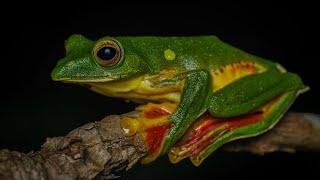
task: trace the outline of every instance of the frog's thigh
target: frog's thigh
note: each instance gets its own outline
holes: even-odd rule
[[[219,90],[215,92],[212,92],[208,98],[208,109],[211,115],[215,117],[229,117],[236,116],[247,113],[253,110],[262,105],[274,97],[282,93],[292,90],[297,90],[301,87],[302,83],[300,79],[297,75],[290,73],[282,73],[275,71],[268,71],[263,73],[255,75],[247,76],[230,84]]]

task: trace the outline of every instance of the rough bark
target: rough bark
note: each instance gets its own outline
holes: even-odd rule
[[[127,116],[138,116],[137,112],[132,112],[119,116],[115,115],[109,116],[98,122],[89,123],[70,132],[67,136],[63,137],[48,138],[39,151],[26,154],[14,151],[4,150],[0,150],[0,179],[98,179],[111,179],[119,176],[129,169],[144,156],[148,153],[142,137],[138,134],[130,137],[126,137],[120,126],[120,118]],[[316,151],[320,150],[320,121],[319,116],[313,114],[299,113],[288,113],[274,129],[260,136],[254,138],[242,140],[230,143],[222,148],[222,150],[231,151],[246,151],[261,154],[277,151],[293,152],[297,150],[311,150]]]
[[[252,138],[232,142],[224,146],[223,150],[236,152],[239,151],[246,151],[254,153],[264,155],[262,154],[278,151],[282,151],[286,152],[293,153],[298,150],[316,151],[320,151],[320,116],[315,114],[307,113],[303,113],[291,112],[286,114],[274,128],[263,135]]]
[[[110,179],[115,178],[128,169],[148,152],[142,138],[139,134],[127,138],[120,127],[120,120],[121,116],[109,116],[98,122],[94,122],[86,124],[72,131],[64,137],[49,138],[42,146],[41,150],[37,152],[33,152],[26,154],[14,151],[4,150],[0,150],[0,179],[57,179],[61,180],[66,179],[94,179],[98,174],[100,178]],[[123,116],[135,116],[135,112],[122,115]]]

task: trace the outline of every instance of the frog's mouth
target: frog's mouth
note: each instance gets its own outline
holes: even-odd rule
[[[73,78],[67,77],[54,77],[53,75],[52,80],[56,81],[60,81],[66,83],[74,83],[78,84],[77,83],[81,84],[85,83],[100,82],[109,82],[114,81],[114,79],[106,77],[101,78],[83,79],[80,77],[71,77]]]
[[[72,83],[81,85],[91,90],[106,96],[112,97],[123,98],[140,102],[143,101],[150,102],[179,102],[180,100],[181,93],[184,82],[183,78],[179,78],[175,79],[174,78],[178,72],[171,70],[164,70],[159,73],[160,74],[152,75],[147,74],[135,77],[116,79],[106,77],[100,78],[91,79],[71,78],[66,78],[55,76],[53,72],[52,79],[56,81],[61,81],[67,83]]]

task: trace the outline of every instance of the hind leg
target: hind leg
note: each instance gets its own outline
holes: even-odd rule
[[[257,75],[246,77],[228,85],[222,89],[213,93],[208,100],[209,114],[193,125],[189,130],[181,141],[169,151],[169,157],[172,162],[177,162],[186,157],[190,157],[192,161],[195,165],[199,165],[205,158],[222,145],[233,140],[257,135],[262,133],[273,127],[280,118],[286,111],[296,97],[298,91],[304,87],[299,77],[290,73],[281,74],[277,72],[268,72]]]

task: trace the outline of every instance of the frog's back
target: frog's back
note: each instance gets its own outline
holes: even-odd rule
[[[215,36],[200,36],[178,37],[169,37],[147,36],[138,36],[134,37],[119,37],[120,41],[124,39],[126,43],[133,47],[137,53],[146,59],[152,68],[156,71],[169,67],[172,68],[180,68],[188,70],[201,69],[206,69],[210,71],[227,65],[232,64],[247,62],[257,63],[264,66],[273,66],[273,63],[245,52],[228,44],[223,42]],[[166,60],[163,53],[167,50],[171,50],[175,54],[175,58],[172,60]]]

